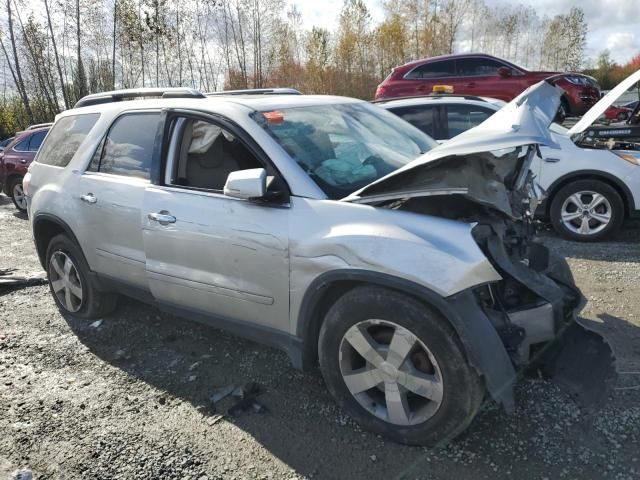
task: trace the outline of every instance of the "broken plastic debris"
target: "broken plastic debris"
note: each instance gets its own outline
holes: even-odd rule
[[[228,410],[228,414],[232,416],[237,416],[241,413],[250,410],[256,413],[262,413],[266,412],[266,408],[263,404],[259,402],[252,396],[249,396],[244,398],[239,401]]]
[[[237,387],[234,385],[228,385],[223,387],[217,388],[214,392],[211,398],[211,401],[214,405],[232,393]]]

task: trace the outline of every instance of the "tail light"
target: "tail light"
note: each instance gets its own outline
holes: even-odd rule
[[[387,87],[383,86],[384,85],[379,85],[376,90],[374,99],[380,99],[384,97],[387,93]]]
[[[30,196],[30,189],[31,173],[27,171],[26,175],[23,178],[22,183],[23,191],[26,196]]]

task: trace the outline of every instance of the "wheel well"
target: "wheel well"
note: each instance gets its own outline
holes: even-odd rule
[[[10,186],[14,179],[17,178],[23,178],[23,176],[19,174],[15,173],[13,173],[8,175],[5,181],[4,188],[4,192],[7,196],[12,197],[12,193],[10,190]]]
[[[324,319],[331,306],[343,295],[357,286],[366,284],[360,281],[346,280],[337,280],[325,286],[320,286],[323,290],[316,298],[311,307],[310,316],[307,322],[303,340],[304,349],[303,356],[303,368],[308,369],[318,364],[318,340],[321,327]]]
[[[302,315],[298,318],[298,322],[306,320],[306,328],[302,331],[303,349],[304,347],[302,364],[304,371],[318,365],[318,342],[320,331],[325,317],[332,305],[342,296],[354,288],[367,285],[380,287],[395,291],[411,297],[420,302],[425,303],[425,298],[397,285],[382,281],[378,282],[373,279],[340,279],[325,283],[323,281],[317,288],[323,290],[314,295],[307,310],[308,319],[303,318],[305,309],[301,308]],[[440,310],[436,305],[428,302],[431,307]]]
[[[52,238],[59,234],[66,233],[66,229],[60,224],[54,221],[47,219],[37,221],[34,224],[33,230],[37,253],[41,264],[46,271],[46,252],[49,244]]]
[[[548,219],[550,216],[551,205],[556,194],[565,186],[575,181],[584,180],[595,180],[600,181],[612,187],[621,197],[624,207],[624,217],[627,218],[630,213],[629,199],[626,192],[615,181],[603,176],[595,174],[585,174],[581,175],[578,175],[563,179],[556,184],[552,186],[552,189],[548,196],[548,200],[546,204],[545,214]]]

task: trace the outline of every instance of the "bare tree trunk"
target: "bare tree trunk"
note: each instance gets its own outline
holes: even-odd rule
[[[77,34],[76,32],[77,48],[78,76],[79,88],[79,96],[80,98],[86,95],[86,85],[85,74],[81,54],[81,37],[80,14],[80,0],[76,0]]]
[[[178,83],[180,87],[183,83],[183,73],[182,58],[181,45],[180,22],[180,7],[179,0],[175,0],[176,12],[176,38],[178,58]]]
[[[112,58],[112,87],[115,91],[116,79],[116,44],[117,22],[117,12],[118,0],[114,0],[113,27],[113,35]]]
[[[34,123],[33,115],[21,73],[13,28],[11,9],[11,0],[7,0],[7,6],[8,24],[13,55],[14,57],[15,73],[16,85],[22,100],[30,123]]]
[[[61,86],[65,108],[67,109],[70,107],[61,66],[53,29],[49,6],[47,0],[43,0],[45,6],[47,18],[48,25],[51,37],[55,60]]]

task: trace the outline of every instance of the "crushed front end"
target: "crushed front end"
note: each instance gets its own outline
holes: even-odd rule
[[[577,316],[587,301],[575,284],[567,261],[532,238],[533,224],[529,221],[514,223],[506,221],[490,221],[475,226],[473,236],[504,279],[498,282],[479,287],[475,291],[479,304],[496,329],[517,371],[541,374],[559,384],[583,407],[596,408],[604,402],[615,381],[615,361],[610,346],[599,334],[584,327]]]
[[[377,196],[378,206],[463,221],[472,225],[473,238],[502,279],[481,285],[446,299],[452,320],[469,354],[470,360],[484,377],[490,394],[509,411],[513,408],[513,386],[518,375],[528,372],[540,373],[565,387],[581,405],[595,407],[605,399],[615,379],[614,358],[610,347],[598,333],[586,329],[580,322],[577,316],[587,302],[576,285],[566,260],[537,240],[532,214],[542,195],[529,168],[534,156],[540,152],[535,144],[502,151],[450,156],[421,170],[397,179],[396,183],[406,189],[404,193]]]

